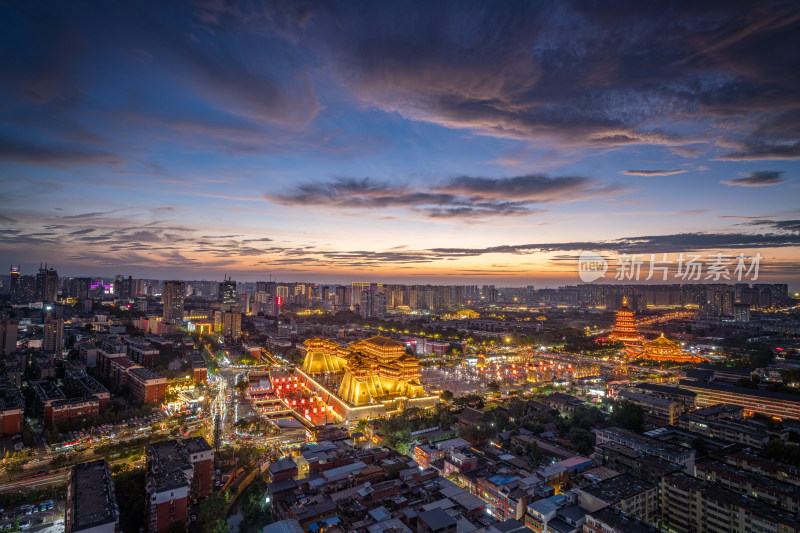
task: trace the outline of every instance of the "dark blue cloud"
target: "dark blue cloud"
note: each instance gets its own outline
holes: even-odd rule
[[[460,176],[436,183],[418,184],[391,184],[368,178],[340,178],[328,181],[300,183],[287,193],[265,193],[265,199],[284,206],[323,207],[339,210],[397,208],[404,208],[421,213],[431,218],[474,218],[504,216],[523,216],[545,211],[534,206],[538,204],[592,199],[630,192],[627,188],[618,184],[607,184],[591,178],[576,176],[552,177],[541,175],[520,176],[496,178],[469,176]]]
[[[784,172],[778,171],[756,171],[748,174],[748,175],[725,180],[722,183],[733,186],[759,187],[772,186],[780,184],[788,180],[783,176]]]
[[[379,2],[356,5],[349,2],[208,2],[57,3],[19,3],[6,8],[1,22],[3,123],[50,136],[52,142],[76,141],[76,131],[96,145],[84,150],[123,153],[126,126],[140,137],[161,127],[176,129],[191,144],[193,137],[212,138],[231,153],[269,149],[276,138],[294,137],[324,109],[317,92],[338,83],[359,100],[406,117],[489,135],[604,149],[637,144],[680,146],[705,142],[726,147],[718,156],[730,160],[800,158],[800,86],[796,66],[800,64],[800,16],[795,2],[673,2],[665,5],[642,2]]]
[[[324,3],[287,31],[312,43],[318,54],[335,64],[341,78],[359,97],[377,107],[412,118],[489,135],[602,148],[640,144],[679,146],[705,142],[730,148],[720,156],[729,159],[798,159],[798,118],[800,83],[795,66],[800,64],[800,17],[796,3],[776,1],[745,3],[717,2],[674,2],[669,4],[638,2],[489,3],[485,2],[379,2],[351,8],[352,4]]]

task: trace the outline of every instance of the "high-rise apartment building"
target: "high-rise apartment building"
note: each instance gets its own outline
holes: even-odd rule
[[[383,319],[386,313],[386,295],[382,284],[376,283],[371,283],[367,286],[361,286],[360,309],[362,318],[376,318]]]
[[[10,266],[9,285],[9,291],[13,299],[19,290],[20,276],[20,266],[15,267],[12,265]]]
[[[45,353],[53,353],[57,355],[61,355],[64,345],[64,323],[63,319],[50,317],[49,316],[45,318],[43,325],[43,335],[42,348]]]
[[[464,306],[465,298],[465,287],[461,286],[454,286],[453,289],[453,306],[456,308],[460,308]]]
[[[36,293],[36,298],[48,302],[55,302],[58,291],[58,275],[56,270],[52,268],[48,268],[45,263],[44,267],[40,267],[39,271],[36,276],[36,285],[35,289]]]
[[[344,286],[338,286],[335,288],[334,303],[334,308],[337,310],[345,310],[350,308],[350,300],[351,288]]]
[[[750,322],[750,304],[746,303],[737,302],[733,304],[734,314],[734,321],[740,323],[746,323]]]
[[[129,299],[133,296],[132,292],[133,288],[133,281],[130,275],[127,279],[119,274],[115,279],[114,284],[114,293],[118,298],[125,299]]]
[[[243,292],[238,294],[237,298],[238,304],[242,312],[247,315],[251,314],[251,302],[250,295],[247,293]]]
[[[270,294],[265,291],[257,291],[254,297],[254,302],[252,311],[256,313],[260,312],[266,315],[275,315],[277,311],[276,308],[275,296]]]
[[[0,322],[0,356],[6,356],[16,351],[18,330],[18,323],[16,320],[6,319],[2,319]]]
[[[11,293],[12,301],[16,303],[27,303],[36,300],[36,276],[30,275],[21,275],[19,272],[19,267],[11,275]]]
[[[146,294],[146,287],[145,280],[140,279],[132,280],[131,295],[132,297],[141,296]]]
[[[238,298],[236,288],[236,281],[226,277],[223,282],[219,284],[218,293],[218,301],[225,306],[236,304],[238,302]]]
[[[483,301],[490,304],[497,303],[498,299],[498,291],[494,285],[484,285],[482,289],[481,294]]]
[[[69,278],[64,281],[62,291],[63,296],[75,298],[80,300],[84,300],[88,299],[92,282],[91,278]]]
[[[162,292],[163,313],[162,315],[164,321],[173,323],[182,321],[184,317],[184,302],[186,289],[184,281],[165,281]]]
[[[223,336],[228,339],[237,340],[241,335],[241,314],[240,309],[237,305],[233,305],[227,311],[216,311],[214,315],[214,329]]]
[[[350,306],[352,310],[359,311],[361,310],[363,292],[365,289],[369,290],[370,282],[353,282],[352,285]]]

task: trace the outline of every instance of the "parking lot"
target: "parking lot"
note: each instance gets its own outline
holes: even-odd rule
[[[33,504],[29,504],[7,508],[0,510],[0,530],[11,529],[16,522],[23,530],[29,530],[33,532],[39,532],[56,528],[54,531],[63,531],[64,505],[64,501],[54,501],[49,499]],[[60,530],[58,523],[61,523]]]
[[[81,430],[67,432],[61,435],[61,442],[52,448],[78,448],[82,446],[114,439],[130,435],[138,431],[145,433],[155,423],[159,422],[164,419],[166,415],[159,411],[147,416],[133,417],[114,424],[106,424],[95,426]],[[44,442],[45,446],[51,446],[46,440]]]

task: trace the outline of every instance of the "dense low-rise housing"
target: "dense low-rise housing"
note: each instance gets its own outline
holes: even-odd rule
[[[694,467],[695,451],[675,444],[668,443],[618,427],[608,427],[595,430],[596,437],[598,445],[608,442],[620,444],[645,455],[649,455],[680,466],[688,473],[693,472]]]

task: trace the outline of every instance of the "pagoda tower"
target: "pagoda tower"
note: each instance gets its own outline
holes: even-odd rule
[[[627,297],[623,297],[622,306],[616,313],[614,331],[611,337],[627,344],[632,343],[637,343],[641,342],[641,337],[637,334],[634,316],[634,312],[628,308],[628,302]]]

